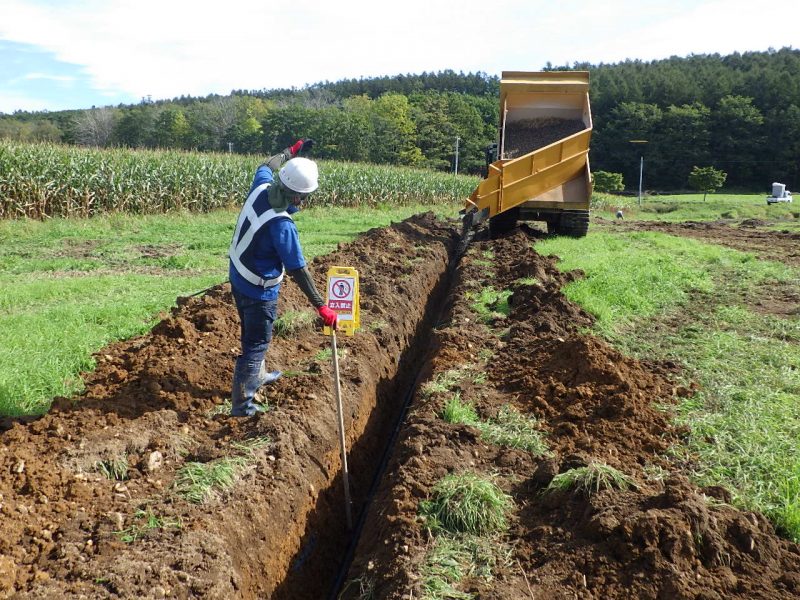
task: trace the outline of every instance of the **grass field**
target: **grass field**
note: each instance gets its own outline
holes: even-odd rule
[[[775,262],[757,260],[753,255],[693,240],[659,234],[630,232],[615,234],[600,232],[581,240],[559,238],[537,244],[538,252],[559,255],[563,270],[582,269],[587,276],[567,286],[564,292],[598,318],[594,329],[627,354],[646,359],[669,359],[684,367],[686,379],[698,382],[699,392],[678,406],[679,420],[691,426],[690,438],[676,452],[680,459],[693,466],[696,479],[702,485],[721,484],[732,490],[736,505],[766,513],[784,533],[800,540],[800,375],[800,320],[759,314],[752,305],[768,285],[784,285],[800,292],[800,271]]]
[[[733,194],[720,192],[715,194],[709,194],[704,201],[702,194],[662,195],[648,195],[643,197],[641,207],[636,196],[621,196],[599,193],[594,195],[592,201],[593,214],[609,219],[614,219],[617,210],[622,210],[626,219],[649,220],[660,220],[673,222],[688,221],[705,221],[723,219],[796,220],[800,219],[800,205],[786,203],[766,205],[766,194]]]
[[[597,316],[596,331],[629,355],[673,360],[684,366],[686,378],[699,382],[700,392],[678,407],[679,418],[692,425],[692,435],[676,454],[694,468],[698,483],[721,483],[733,490],[736,504],[765,512],[789,536],[800,538],[800,349],[800,324],[797,319],[784,319],[756,313],[750,303],[766,285],[798,286],[798,270],[721,247],[656,233],[607,231],[595,227],[587,239],[555,238],[538,244],[539,252],[559,254],[564,269],[581,268],[587,275],[566,288],[567,295]],[[93,368],[92,354],[110,342],[146,332],[178,296],[194,293],[227,279],[226,251],[237,212],[223,210],[202,214],[183,213],[136,217],[116,214],[86,219],[21,220],[0,222],[0,415],[18,415],[45,412],[53,396],[74,393],[81,388],[80,372]],[[760,195],[729,197],[719,194],[702,203],[702,196],[665,198],[632,208],[630,198],[603,197],[596,199],[597,214],[610,216],[621,205],[628,219],[715,220],[734,213],[740,218],[776,218],[775,229],[797,231],[798,218],[792,205],[767,207]],[[428,208],[421,205],[348,209],[309,208],[296,217],[307,258],[329,251],[367,229],[386,225]],[[455,216],[458,205],[439,205],[435,211],[444,216]]]
[[[202,214],[179,214],[144,216],[116,214],[86,219],[21,220],[0,222],[0,415],[36,414],[47,410],[53,396],[72,394],[81,388],[80,373],[93,368],[92,353],[113,341],[145,333],[158,319],[159,314],[173,306],[178,296],[191,294],[227,279],[227,249],[237,214],[234,210],[223,210]],[[367,229],[383,226],[429,208],[420,205],[353,209],[311,208],[298,213],[296,220],[307,259],[325,253]],[[442,215],[455,215],[455,207],[443,205],[435,209]]]

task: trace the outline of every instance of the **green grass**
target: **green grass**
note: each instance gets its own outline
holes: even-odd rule
[[[555,476],[544,492],[565,491],[573,491],[588,496],[593,495],[603,490],[613,489],[624,490],[636,488],[635,482],[628,476],[616,469],[603,463],[592,463],[588,466],[571,469]]]
[[[237,214],[236,210],[221,210],[203,214],[176,213],[165,215],[137,216],[115,214],[86,219],[17,220],[0,222],[0,416],[46,413],[53,397],[73,395],[82,389],[81,373],[94,369],[92,354],[111,342],[146,333],[158,320],[159,313],[170,309],[178,296],[190,295],[227,279],[227,250]],[[431,207],[416,205],[399,207],[306,209],[298,213],[296,220],[307,259],[331,250],[369,228],[385,226]],[[455,206],[438,205],[434,211],[441,215],[455,215]]]
[[[760,261],[753,255],[690,239],[647,232],[630,232],[625,234],[595,233],[582,240],[561,237],[547,240],[536,245],[537,251],[545,255],[558,255],[562,260],[558,267],[563,270],[582,269],[587,276],[568,285],[564,291],[569,298],[582,306],[598,319],[597,329],[610,337],[633,320],[647,318],[674,307],[686,304],[694,293],[712,293],[717,289],[716,274],[747,279],[753,287],[764,281],[792,281],[792,270],[777,263]]]
[[[133,543],[145,537],[150,533],[157,530],[162,531],[170,529],[181,529],[183,525],[182,520],[165,517],[162,517],[154,513],[150,506],[145,509],[140,509],[135,512],[134,517],[134,522],[127,528],[114,532],[121,541],[127,543]]]
[[[763,512],[783,531],[795,539],[800,538],[800,429],[800,320],[791,321],[757,314],[740,307],[719,306],[700,317],[701,326],[684,326],[668,342],[670,350],[690,365],[701,385],[700,393],[679,406],[679,421],[691,426],[691,435],[679,454],[684,459],[699,457],[695,475],[699,483],[709,485],[723,482],[732,490],[734,504]]]
[[[177,471],[174,484],[175,489],[178,494],[188,501],[195,504],[201,504],[211,501],[232,487],[244,471],[254,460],[254,451],[269,444],[269,439],[260,437],[240,442],[232,442],[231,447],[240,454],[217,459],[206,463],[196,462],[187,462]]]
[[[276,336],[289,338],[297,336],[301,332],[310,330],[315,326],[316,315],[310,310],[288,310],[278,316],[273,325],[273,331]]]
[[[98,461],[95,466],[96,470],[108,479],[121,481],[127,479],[128,476],[129,464],[126,456],[120,456],[114,458]]]
[[[784,220],[790,221],[800,219],[800,208],[795,204],[779,204],[768,206],[766,202],[766,189],[764,194],[734,194],[722,192],[708,195],[704,202],[702,194],[658,195],[646,195],[639,206],[637,196],[622,196],[600,193],[593,194],[591,205],[592,213],[613,220],[617,210],[622,210],[626,220],[658,220],[674,222],[689,221],[711,221],[721,219],[743,219]]]
[[[489,479],[475,473],[466,472],[448,474],[433,487],[431,499],[420,502],[420,513],[429,528],[435,531],[441,530],[454,534],[473,534],[480,535],[505,531],[508,526],[507,513],[512,505],[512,500]]]
[[[685,367],[685,376],[700,383],[700,392],[681,403],[677,418],[692,429],[687,442],[675,452],[694,468],[697,483],[723,485],[731,490],[735,505],[764,513],[789,537],[800,540],[800,378],[800,319],[761,315],[751,308],[766,285],[777,284],[798,292],[800,271],[779,263],[757,260],[753,255],[695,241],[656,234],[628,233],[614,236],[600,232],[579,240],[558,239],[537,244],[538,251],[562,256],[561,269],[583,268],[586,277],[567,286],[564,294],[583,305],[598,318],[596,330],[629,355],[650,359],[670,359]]]
[[[461,381],[467,374],[465,369],[461,368],[455,368],[442,372],[438,373],[434,378],[427,381],[420,387],[421,395],[426,398],[436,394],[445,393],[449,391]]]
[[[478,292],[466,292],[467,299],[472,301],[471,307],[478,315],[483,322],[488,324],[498,317],[504,317],[510,315],[510,306],[508,300],[512,294],[512,290],[495,290],[491,285],[482,289]]]
[[[534,455],[541,455],[547,453],[547,446],[544,440],[544,433],[537,428],[537,422],[534,418],[520,413],[510,405],[505,405],[500,408],[496,418],[481,420],[472,404],[462,402],[460,394],[456,393],[448,400],[443,409],[441,415],[444,420],[450,423],[471,425],[479,430],[482,438],[493,444],[525,450]]]
[[[442,411],[441,417],[448,423],[473,425],[479,421],[479,417],[473,405],[461,401],[460,393],[456,392],[446,403]]]
[[[466,579],[479,578],[486,582],[491,582],[498,560],[509,562],[503,544],[492,538],[476,536],[461,536],[439,535],[434,540],[426,555],[420,570],[422,581],[422,600],[471,600],[476,595],[458,590],[457,586]]]
[[[208,410],[206,414],[210,418],[220,415],[230,415],[232,407],[232,403],[230,399],[226,399],[226,400]]]

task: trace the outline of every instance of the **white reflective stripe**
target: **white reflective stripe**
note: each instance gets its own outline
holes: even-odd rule
[[[273,208],[267,211],[259,217],[253,206],[258,195],[270,186],[269,182],[255,188],[248,197],[240,213],[235,232],[229,251],[229,256],[238,273],[245,279],[254,285],[265,287],[271,287],[278,284],[283,280],[285,273],[284,269],[279,276],[266,280],[247,268],[241,261],[241,256],[251,244],[256,232],[268,222],[279,217],[286,217],[293,219],[286,211],[276,212]],[[250,222],[250,226],[242,238],[238,239],[246,219]]]
[[[258,195],[263,191],[270,187],[271,183],[266,183],[258,186],[249,194],[241,211],[237,220],[237,224],[231,245],[231,250],[234,248],[236,241],[239,237],[245,219],[249,217],[249,212],[247,209],[252,207]]]
[[[245,279],[254,285],[266,288],[276,285],[283,280],[285,272],[283,271],[279,276],[266,280],[263,279],[243,265],[239,257],[231,255],[231,260],[238,273]]]

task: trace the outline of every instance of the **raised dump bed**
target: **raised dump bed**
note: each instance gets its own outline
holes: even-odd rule
[[[588,219],[592,185],[588,158],[589,144],[593,127],[589,99],[589,73],[576,71],[552,72],[503,72],[500,89],[501,122],[495,160],[488,165],[486,178],[480,183],[468,201],[467,211],[475,210],[474,222],[488,218],[493,232],[501,232],[512,228],[518,219],[546,221],[549,232],[581,236],[588,232]]]

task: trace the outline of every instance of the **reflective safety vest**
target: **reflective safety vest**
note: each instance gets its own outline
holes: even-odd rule
[[[260,215],[256,213],[254,206],[255,200],[261,193],[269,188],[272,183],[268,182],[257,186],[248,196],[238,218],[236,227],[229,251],[229,256],[232,264],[238,273],[246,280],[254,285],[266,288],[276,285],[283,280],[285,271],[276,277],[269,279],[264,279],[245,265],[242,261],[242,256],[247,250],[251,244],[257,231],[272,220],[281,217],[292,219],[291,215],[285,211],[277,212],[271,208]],[[242,234],[246,220],[249,224],[247,230]]]

